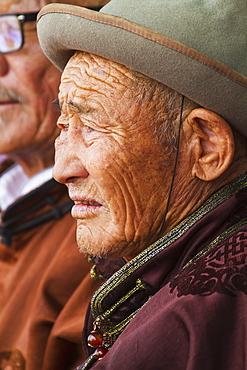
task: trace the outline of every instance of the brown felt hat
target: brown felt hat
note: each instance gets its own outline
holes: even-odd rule
[[[101,56],[132,68],[172,88],[200,105],[221,115],[231,124],[247,137],[247,0],[112,0],[99,11],[93,11],[82,7],[59,4],[49,4],[40,11],[38,18],[38,35],[42,49],[49,59],[62,71],[65,67],[67,62],[77,49]]]

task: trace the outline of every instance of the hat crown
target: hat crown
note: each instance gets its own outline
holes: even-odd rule
[[[246,0],[111,0],[99,13],[82,8],[63,4],[50,4],[44,7],[40,13],[37,26],[40,43],[43,50],[50,60],[63,71],[70,57],[78,50],[98,55],[133,69],[177,91],[198,104],[222,116],[234,127],[247,137],[247,61],[246,19],[247,11]]]
[[[158,32],[184,44],[224,64],[242,75],[247,76],[247,5],[246,0],[140,0],[112,0],[102,8],[102,12],[124,18]]]

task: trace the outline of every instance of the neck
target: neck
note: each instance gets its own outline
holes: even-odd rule
[[[181,180],[175,178],[174,185],[172,191],[170,204],[163,230],[162,235],[164,235],[176,226],[180,222],[196,210],[213,194],[222,187],[231,182],[244,173],[247,172],[247,157],[237,159],[223,175],[212,181],[203,181],[197,178],[193,178],[184,185]]]

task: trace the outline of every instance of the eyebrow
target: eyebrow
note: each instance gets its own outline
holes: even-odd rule
[[[80,113],[85,114],[90,113],[95,111],[95,109],[87,103],[88,102],[82,100],[82,101],[79,102],[81,103],[77,103],[73,101],[69,101],[67,102],[68,106],[72,109],[77,109]]]
[[[79,110],[81,113],[85,114],[90,113],[95,111],[95,109],[93,107],[89,105],[85,102],[83,102],[79,104],[76,103],[71,101],[68,101],[67,104],[70,108]],[[56,110],[60,111],[62,110],[59,99],[57,97],[53,102],[53,106],[54,106]]]

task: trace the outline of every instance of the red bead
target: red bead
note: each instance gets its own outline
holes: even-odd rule
[[[90,333],[87,339],[88,343],[89,346],[92,347],[97,347],[101,345],[103,341],[102,335],[99,333],[93,332],[91,333]]]
[[[93,354],[96,359],[101,359],[107,354],[108,350],[106,348],[102,347],[98,347],[94,353],[95,354]]]

